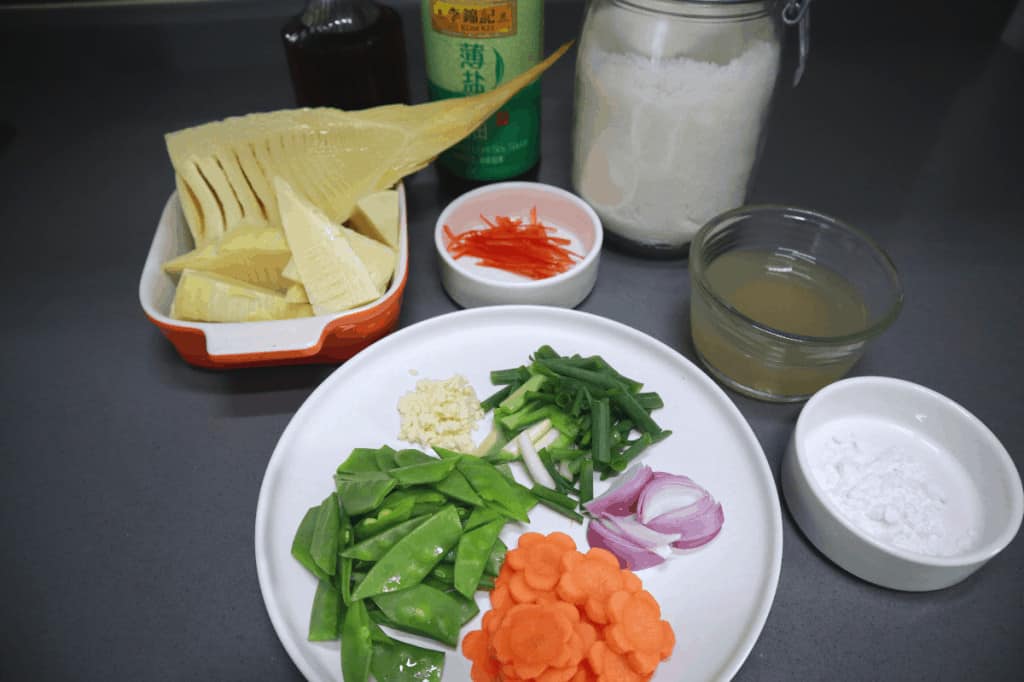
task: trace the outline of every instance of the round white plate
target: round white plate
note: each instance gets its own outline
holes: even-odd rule
[[[654,682],[727,679],[734,675],[750,652],[766,620],[777,587],[782,555],[781,513],[776,489],[762,450],[747,422],[721,389],[695,365],[661,342],[616,322],[582,312],[550,307],[504,306],[460,311],[417,323],[374,344],[337,369],[307,399],[286,428],[268,464],[258,500],[255,529],[255,549],[259,582],[269,615],[283,645],[301,672],[310,680],[341,680],[339,643],[305,640],[316,580],[289,554],[292,538],[304,513],[333,490],[332,474],[353,447],[400,446],[397,401],[422,378],[442,379],[459,373],[468,379],[482,399],[495,389],[489,382],[489,371],[526,364],[531,353],[546,343],[562,354],[601,355],[620,372],[645,383],[645,389],[660,392],[666,406],[652,415],[674,434],[647,451],[642,460],[656,470],[686,474],[707,488],[724,506],[725,524],[719,536],[703,548],[675,556],[661,565],[638,573],[678,635],[674,654],[655,671]],[[585,550],[585,528],[539,506],[531,514],[530,530],[541,532],[565,531]],[[463,682],[469,679],[469,662],[459,652],[413,636],[400,635],[403,639],[447,651],[444,681]],[[502,536],[511,547],[527,526],[509,525]],[[490,606],[485,592],[476,597],[482,612]],[[464,627],[463,634],[479,627],[480,615]],[[595,481],[596,495],[609,484]]]

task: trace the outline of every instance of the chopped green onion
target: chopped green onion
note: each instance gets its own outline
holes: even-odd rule
[[[608,399],[602,398],[595,402],[592,407],[591,441],[594,463],[600,467],[606,466],[610,460],[610,411]]]
[[[527,381],[531,375],[525,367],[518,367],[507,369],[497,370],[490,372],[490,379],[492,383],[496,385],[509,384],[518,384]]]
[[[579,498],[581,506],[593,499],[593,465],[589,455],[582,459],[579,475]]]
[[[561,357],[550,345],[544,344],[534,354],[534,359],[555,359]]]
[[[480,403],[481,410],[486,413],[493,409],[512,393],[515,388],[514,384],[509,384],[500,389]]]
[[[576,501],[565,495],[540,485],[534,484],[530,491],[538,500],[550,502],[565,509],[572,510],[576,508]]]
[[[563,493],[576,492],[572,485],[558,470],[555,466],[545,450],[542,449],[537,453],[540,460],[545,469],[551,477],[557,487],[559,492]]]
[[[648,392],[644,393],[637,393],[635,397],[637,401],[645,410],[649,411],[662,408],[664,404],[659,394],[655,392]]]
[[[552,510],[570,519],[579,523],[582,523],[584,519],[583,516],[576,512],[544,499],[538,497],[538,502]]]

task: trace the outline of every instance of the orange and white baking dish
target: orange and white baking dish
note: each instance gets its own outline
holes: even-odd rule
[[[145,314],[169,340],[183,359],[192,365],[215,369],[224,369],[276,365],[320,363],[340,363],[395,329],[397,325],[408,274],[408,233],[405,188],[399,183],[399,238],[398,261],[390,286],[380,298],[366,305],[339,313],[282,320],[230,323],[189,322],[170,318],[169,313],[175,290],[175,278],[163,271],[162,264],[192,249],[192,239],[176,193],[172,194],[164,208],[140,278],[139,297]]]

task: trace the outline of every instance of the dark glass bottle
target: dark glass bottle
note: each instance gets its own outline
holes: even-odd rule
[[[327,106],[348,110],[362,109],[384,104],[409,103],[409,96],[404,35],[400,16],[393,8],[378,4],[372,0],[309,0],[304,12],[288,21],[281,33],[287,57],[297,105],[305,107]]]

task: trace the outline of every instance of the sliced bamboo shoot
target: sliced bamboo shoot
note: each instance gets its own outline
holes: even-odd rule
[[[380,294],[366,267],[343,236],[339,235],[331,221],[317,208],[304,199],[283,178],[274,178],[278,206],[287,239],[302,282],[316,315],[329,314],[350,309],[377,299]]]

